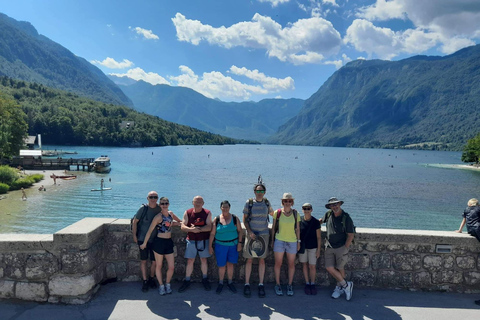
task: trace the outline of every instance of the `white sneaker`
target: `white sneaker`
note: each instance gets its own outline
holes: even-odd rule
[[[336,299],[340,297],[344,292],[344,289],[341,287],[340,286],[336,286],[331,296],[332,298]]]
[[[349,301],[351,299],[353,290],[353,282],[349,282],[351,281],[347,282],[347,286],[344,290],[344,291],[346,295],[346,300]]]

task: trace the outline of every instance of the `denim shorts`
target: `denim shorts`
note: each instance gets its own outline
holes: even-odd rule
[[[188,240],[187,238],[186,243],[185,258],[189,259],[193,259],[196,258],[197,252],[199,256],[201,258],[208,258],[212,255],[209,254],[209,240]]]
[[[276,239],[274,243],[274,246],[273,251],[276,252],[284,252],[292,254],[296,254],[297,252],[297,242],[287,242]]]
[[[238,257],[239,255],[237,249],[237,245],[232,246],[228,246],[222,245],[218,243],[215,243],[215,255],[218,268],[219,267],[224,267],[228,261],[229,262],[235,265],[238,261]]]

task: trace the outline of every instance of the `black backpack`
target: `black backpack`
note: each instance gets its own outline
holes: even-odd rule
[[[143,220],[148,210],[148,206],[147,204],[143,204],[143,211],[140,217],[139,221]],[[130,231],[133,231],[133,222],[135,218],[136,214],[131,218],[130,223]],[[139,230],[138,226],[138,222],[137,225],[137,232],[136,236],[138,237]]]

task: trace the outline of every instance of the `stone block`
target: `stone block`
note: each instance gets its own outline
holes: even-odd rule
[[[418,253],[434,253],[435,251],[435,246],[433,245],[428,244],[426,245],[418,245],[416,250],[417,250]]]
[[[125,249],[126,251],[127,257],[125,258],[130,259],[140,259],[140,256],[139,249],[138,245],[132,242],[127,245]],[[182,256],[183,258],[183,255]]]
[[[58,272],[59,268],[59,263],[57,257],[50,253],[46,253],[42,254],[35,254],[28,256],[25,269],[26,278],[32,280],[45,279]]]
[[[103,237],[104,229],[104,224],[111,223],[117,219],[105,218],[85,218],[53,234],[54,245],[60,248],[69,249],[86,250]]]
[[[392,264],[394,269],[402,271],[411,271],[420,269],[421,265],[421,260],[419,255],[411,254],[394,254],[393,257],[393,262]]]
[[[381,271],[378,276],[377,281],[378,285],[383,287],[390,288],[409,288],[413,286],[413,273],[403,273],[392,271]]]
[[[350,279],[352,281],[357,285],[357,284],[363,286],[374,286],[374,285],[376,281],[376,275],[374,272],[360,271],[361,272],[354,271],[356,272],[352,272]]]
[[[128,274],[131,275],[140,275],[140,262],[139,260],[137,261],[129,261],[128,264]]]
[[[4,260],[5,266],[4,271],[4,275],[6,278],[17,279],[25,279],[25,267],[28,254],[24,253],[17,253],[13,252],[11,253],[4,253]]]
[[[402,249],[402,245],[398,244],[390,244],[386,246],[387,251],[394,252],[403,250]]]
[[[365,250],[372,252],[380,252],[385,250],[386,245],[382,243],[373,242],[371,243],[367,243],[365,247]]]
[[[118,275],[125,275],[127,272],[127,263],[125,262],[116,262],[115,264],[114,262],[115,268],[115,273]]]
[[[349,261],[347,262],[346,269],[350,270],[365,269],[370,267],[370,256],[367,254],[350,254],[349,257]]]
[[[372,268],[373,270],[386,269],[390,269],[391,267],[391,255],[389,254],[377,254],[372,256]]]
[[[53,242],[53,234],[0,234],[0,252],[29,252],[49,250],[52,246]]]
[[[85,294],[91,290],[96,284],[95,280],[94,275],[90,274],[91,275],[79,276],[57,275],[52,277],[48,285],[50,294],[58,296],[77,296]]]
[[[14,292],[15,281],[4,280],[0,280],[0,298],[14,298],[15,295]]]
[[[432,277],[430,273],[425,271],[421,272],[415,273],[414,277],[415,283],[418,286],[422,288],[429,288],[432,283]]]
[[[470,286],[474,286],[479,284],[480,282],[480,272],[466,272],[464,273],[465,279],[465,284]]]
[[[443,256],[443,267],[446,269],[450,269],[454,267],[455,263],[455,259],[453,255],[446,255],[448,256]]]
[[[363,244],[356,242],[350,246],[349,251],[352,253],[359,253],[363,252],[366,246],[366,244]]]
[[[463,281],[463,276],[462,272],[450,270],[443,270],[445,271],[432,272],[432,283],[437,284],[461,284]]]
[[[75,251],[66,250],[62,250],[62,254],[61,258],[62,262],[62,272],[72,274],[81,273],[85,273],[90,271],[96,267],[98,263],[102,261],[103,247],[103,241],[99,241],[94,245],[87,250]]]
[[[115,265],[114,263],[106,263],[106,277],[107,279],[116,278],[117,276]]]
[[[428,270],[432,271],[433,270],[438,270],[442,269],[443,261],[442,257],[438,255],[432,256],[434,255],[428,255],[423,258],[423,267]]]
[[[105,258],[108,260],[117,260],[121,259],[122,254],[121,253],[120,246],[119,244],[115,244],[107,243],[107,250],[105,250]]]
[[[456,257],[456,262],[457,266],[463,269],[474,269],[476,266],[476,262],[474,257],[470,256],[463,256],[459,257]]]
[[[18,299],[32,301],[37,301],[42,302],[47,301],[48,297],[46,290],[46,286],[44,283],[24,282],[16,282],[15,297]]]
[[[417,246],[415,243],[407,243],[409,244],[404,244],[403,247],[403,251],[410,252],[412,252],[416,250]]]

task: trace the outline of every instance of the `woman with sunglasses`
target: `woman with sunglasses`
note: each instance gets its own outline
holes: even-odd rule
[[[168,210],[169,204],[169,199],[163,196],[160,201],[161,212],[155,216],[146,235],[146,240],[156,228],[157,236],[154,240],[152,248],[155,256],[156,266],[155,270],[157,279],[159,283],[159,295],[172,294],[170,282],[174,272],[174,244],[171,235],[172,226],[181,226],[181,221],[173,212]],[[162,277],[162,271],[163,261],[164,257],[168,264],[168,267],[166,275],[166,285],[164,285]],[[142,243],[141,250],[144,245]]]
[[[286,252],[288,267],[288,273],[287,296],[293,296],[293,281],[295,270],[295,261],[296,255],[300,248],[300,229],[299,224],[300,218],[297,211],[292,208],[294,204],[294,199],[291,193],[284,193],[282,199],[283,208],[276,210],[273,215],[272,238],[275,241],[273,247],[275,263],[274,268],[276,284],[275,287],[275,293],[279,296],[284,295],[280,283],[280,273],[284,255]]]

